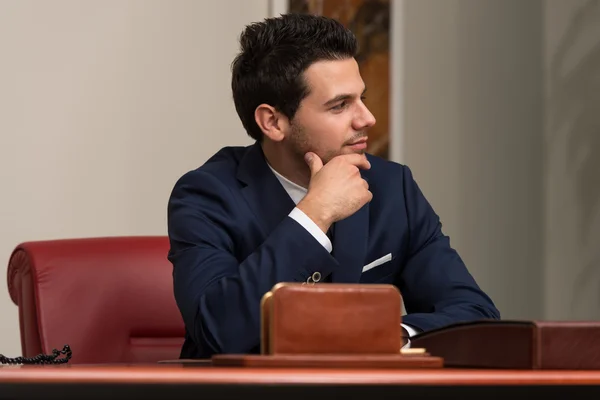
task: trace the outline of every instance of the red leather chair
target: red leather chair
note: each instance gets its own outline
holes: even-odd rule
[[[49,354],[54,348],[61,350],[66,343],[72,350],[71,363],[144,363],[178,358],[184,335],[184,324],[174,299],[172,285],[172,265],[167,261],[168,241],[167,237],[107,237],[29,242],[18,245],[11,255],[7,272],[9,293],[14,303],[18,305],[22,351],[24,357],[31,357],[40,353]]]

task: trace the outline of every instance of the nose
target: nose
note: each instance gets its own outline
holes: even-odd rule
[[[370,111],[365,104],[361,102],[358,110],[353,121],[353,129],[358,131],[369,128],[375,125],[376,121],[375,117]]]

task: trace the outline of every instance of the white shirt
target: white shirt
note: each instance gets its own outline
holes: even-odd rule
[[[332,253],[332,244],[328,236],[302,211],[296,207],[290,212],[289,216],[295,220],[309,232],[328,252]],[[307,189],[289,180],[277,172],[268,164],[270,168],[296,205],[303,199],[307,192]],[[403,324],[402,325],[408,333],[410,338],[417,333],[415,329],[407,325]],[[409,347],[410,341],[409,342],[405,347]]]

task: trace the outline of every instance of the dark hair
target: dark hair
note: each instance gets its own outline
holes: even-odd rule
[[[285,14],[278,17],[268,18],[263,21],[248,25],[240,36],[240,52],[232,62],[232,90],[236,110],[248,135],[260,142],[264,136],[254,117],[256,108],[261,104],[269,104],[292,120],[302,100],[310,93],[302,73],[315,61],[345,59],[355,57],[357,50],[357,41],[353,33],[339,22],[331,18],[306,14]]]

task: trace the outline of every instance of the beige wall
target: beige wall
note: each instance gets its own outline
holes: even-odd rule
[[[197,166],[222,145],[250,143],[242,129],[231,101],[229,65],[238,48],[237,38],[244,25],[267,15],[268,0],[205,1],[187,0],[122,0],[100,1],[54,0],[50,2],[30,0],[5,0],[0,3],[0,184],[2,190],[0,215],[0,353],[10,356],[20,354],[17,308],[9,299],[4,276],[9,254],[19,242],[31,240],[110,235],[166,234],[166,203],[173,184],[182,173]]]
[[[545,316],[554,319],[600,319],[600,0],[546,0],[544,19],[545,42],[544,51],[546,111],[544,145],[544,193],[547,201],[544,218],[546,237],[545,270]]]
[[[542,215],[541,135],[542,131],[541,53],[542,31],[540,1],[504,0],[404,0],[404,61],[404,159],[413,170],[416,179],[440,216],[446,233],[483,289],[491,295],[505,318],[540,318],[542,311],[542,250],[543,238]]]
[[[440,215],[446,232],[483,288],[493,297],[505,318],[550,319],[567,320],[600,319],[600,59],[600,0],[404,0],[393,4],[402,6],[401,55],[403,62],[395,69],[401,74],[404,89],[396,112],[404,116],[401,127],[402,159],[411,166],[425,193]]]

